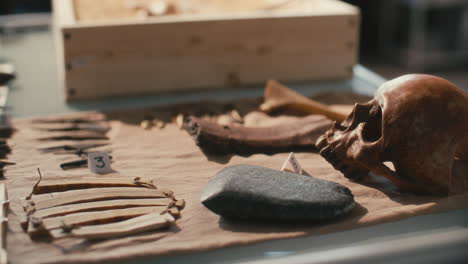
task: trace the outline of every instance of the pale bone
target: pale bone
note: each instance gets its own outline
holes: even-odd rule
[[[0,264],[4,264],[8,263],[7,253],[6,250],[6,244],[7,222],[8,199],[7,191],[5,183],[0,183],[0,204],[1,208],[0,213]]]
[[[57,123],[41,124],[37,124],[32,127],[35,129],[45,131],[69,131],[86,130],[104,133],[108,132],[111,128],[108,122],[100,121],[101,122],[91,123],[79,123],[75,124],[65,123]]]
[[[169,206],[173,204],[178,208],[183,209],[178,206],[179,201],[174,202],[172,199],[166,198],[159,198],[157,199],[125,199],[111,200],[92,202],[74,204],[58,206],[36,211],[32,210],[34,212],[29,216],[44,219],[44,218],[60,216],[75,213],[104,210],[119,209],[135,207],[160,206]],[[21,221],[21,225],[26,231],[29,219],[29,218],[25,216]]]
[[[374,99],[364,104],[356,104],[352,112],[343,123],[337,124],[317,140],[317,147],[321,149],[320,154],[348,178],[355,180],[362,180],[371,172],[389,179],[403,190],[412,192],[438,194],[458,193],[468,191],[468,162],[462,160],[468,155],[468,94],[448,81],[434,76],[421,74],[410,74],[384,83],[377,91]],[[390,169],[383,163],[389,161],[393,163],[395,170]]]
[[[37,195],[32,196],[31,200],[23,200],[23,206],[25,211],[30,212],[33,210],[40,210],[61,205],[72,204],[76,203],[96,201],[118,199],[124,199],[128,198],[132,199],[141,198],[167,198],[172,196],[172,192],[168,190],[127,187],[111,187],[109,188],[94,188],[79,190],[75,190]]]
[[[183,129],[184,121],[184,114],[180,113],[176,116],[175,120],[176,124],[179,129]]]
[[[81,189],[104,187],[144,187],[149,188],[156,189],[156,186],[150,181],[144,181],[138,177],[134,178],[127,177],[123,178],[91,178],[73,179],[55,180],[41,181],[37,187],[33,190],[33,194],[41,194],[55,192],[60,192],[72,190]]]
[[[79,226],[99,224],[114,222],[131,218],[151,213],[157,213],[161,214],[167,211],[167,206],[157,206],[155,207],[140,207],[120,209],[91,212],[84,212],[49,218],[41,219],[39,218],[31,219],[28,228],[28,234],[33,237],[40,233],[44,232],[44,230],[49,231],[60,228],[72,228],[75,226]]]
[[[276,109],[285,107],[307,113],[314,114],[318,114],[323,115],[332,120],[340,122],[346,119],[348,113],[344,113],[336,111],[332,109],[328,106],[320,103],[304,96],[292,90],[278,82],[274,80],[269,80],[266,85],[264,97],[264,103],[260,105],[260,110],[266,112],[270,112]]]
[[[85,226],[70,230],[73,237],[88,239],[102,239],[125,236],[136,234],[138,233],[166,228],[171,224],[175,222],[175,218],[169,214],[151,213],[120,222],[100,225]],[[60,238],[67,234],[59,230],[55,230],[51,233],[54,238]]]
[[[73,116],[69,115],[66,116],[68,117],[58,117],[38,118],[33,120],[32,123],[92,123],[106,120],[106,116],[104,114],[100,113],[90,113],[85,115],[81,114],[78,114]]]

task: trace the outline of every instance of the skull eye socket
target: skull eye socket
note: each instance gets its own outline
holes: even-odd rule
[[[382,111],[380,107],[376,105],[371,108],[371,109],[369,113],[369,117],[365,124],[363,129],[362,136],[364,140],[370,142],[374,142],[378,140],[382,137]]]

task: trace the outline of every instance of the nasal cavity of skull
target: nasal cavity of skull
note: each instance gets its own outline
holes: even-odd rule
[[[378,140],[382,137],[382,112],[381,108],[377,106],[373,106],[370,111],[369,113],[369,117],[365,124],[363,128],[362,136],[364,141],[370,142],[374,142]]]

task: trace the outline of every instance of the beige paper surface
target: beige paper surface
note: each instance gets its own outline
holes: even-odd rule
[[[173,190],[176,198],[186,200],[186,208],[181,211],[182,218],[177,221],[177,226],[169,230],[153,232],[91,244],[75,239],[68,239],[49,242],[33,242],[22,230],[19,224],[19,218],[23,213],[18,199],[28,195],[38,178],[37,168],[40,168],[44,179],[62,179],[94,176],[87,168],[65,171],[59,168],[60,163],[74,158],[69,155],[42,154],[36,150],[41,145],[59,145],[66,142],[38,142],[37,138],[50,136],[51,132],[32,130],[31,120],[16,120],[14,124],[18,130],[8,142],[14,151],[7,160],[18,163],[14,166],[8,166],[5,173],[9,191],[12,212],[9,216],[8,249],[11,263],[48,263],[89,262],[192,252],[246,244],[267,240],[320,234],[350,229],[407,218],[412,216],[468,207],[468,195],[462,195],[445,198],[393,193],[389,194],[372,187],[350,182],[316,153],[295,153],[305,172],[315,177],[340,183],[351,189],[358,205],[347,217],[329,223],[317,224],[283,225],[250,223],[237,223],[224,220],[204,207],[199,201],[202,188],[213,175],[225,166],[246,163],[278,169],[290,153],[271,155],[256,154],[249,157],[231,156],[205,156],[186,132],[181,130],[173,123],[167,125],[162,129],[144,130],[138,124],[149,111],[145,110],[120,111],[107,115],[113,128],[109,133],[112,144],[105,148],[112,150],[113,162],[112,167],[116,172],[114,177],[137,177],[154,178],[157,187]],[[247,115],[245,119],[246,125],[254,126],[269,125],[279,122],[292,120],[297,117],[285,116],[273,118],[257,112],[250,112],[259,102],[250,102],[236,106],[242,115]],[[175,112],[190,109],[190,112],[210,111],[214,108],[230,108],[223,105],[201,103],[197,106],[193,105],[154,109],[150,112],[169,122],[171,111]]]

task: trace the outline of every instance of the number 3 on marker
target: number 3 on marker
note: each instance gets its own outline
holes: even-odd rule
[[[104,168],[106,165],[104,161],[102,156],[98,156],[93,158],[96,160],[96,167],[99,168]]]
[[[104,174],[112,172],[110,157],[108,152],[92,152],[88,153],[88,166],[91,171],[91,172],[99,174]]]

